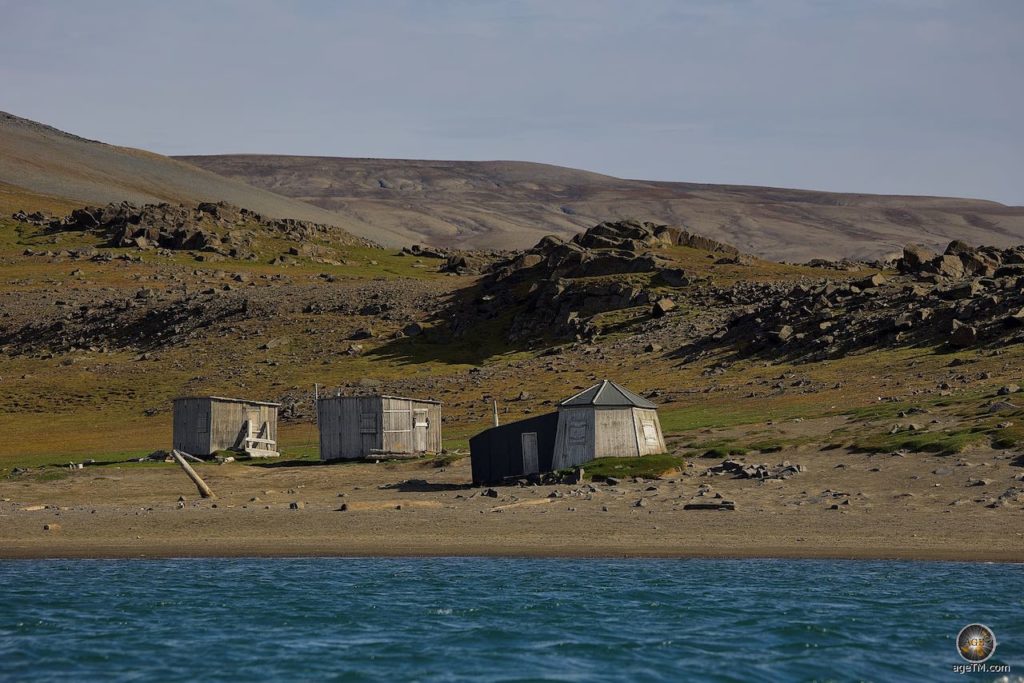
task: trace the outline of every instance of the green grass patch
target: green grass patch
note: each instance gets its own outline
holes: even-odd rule
[[[806,418],[818,417],[829,412],[827,408],[823,408],[820,402],[807,397],[799,397],[800,400],[784,403],[777,401],[752,401],[744,405],[731,404],[727,406],[713,407],[698,405],[675,408],[659,409],[659,418],[664,432],[668,434],[677,434],[698,429],[728,427],[801,417]]]
[[[1024,445],[1024,424],[1018,423],[1014,423],[1009,426],[992,431],[992,447],[999,449],[1006,449]]]
[[[600,458],[582,465],[586,475],[593,480],[601,481],[609,477],[629,477],[656,478],[674,469],[681,469],[685,463],[683,457],[664,453],[637,457],[622,457]]]
[[[747,444],[748,449],[766,453],[775,453],[783,450],[787,444],[780,440],[765,440],[763,441],[757,441]]]
[[[951,431],[929,432],[914,432],[908,431],[891,434],[868,436],[854,441],[851,448],[856,451],[877,453],[904,450],[912,452],[922,452],[949,455],[960,453],[971,447],[982,443],[988,440],[988,429],[976,427]]]

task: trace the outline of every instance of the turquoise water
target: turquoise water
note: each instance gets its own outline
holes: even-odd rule
[[[1024,565],[774,560],[547,560],[456,558],[452,559],[272,559],[0,561],[0,681],[372,680],[475,681],[559,680],[563,681],[1024,680]],[[1011,674],[954,674],[956,633],[970,621],[992,627],[1000,644],[990,664],[1010,664]]]

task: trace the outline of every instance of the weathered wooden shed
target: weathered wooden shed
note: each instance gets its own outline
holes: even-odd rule
[[[655,404],[609,380],[605,380],[558,404],[559,418],[551,469],[556,470],[581,464],[597,458],[639,456],[665,452],[666,448]]]
[[[551,471],[551,462],[558,422],[558,412],[546,414],[490,428],[472,437],[469,442],[471,454],[472,477],[475,484],[497,483],[506,478]]]
[[[173,448],[195,456],[208,456],[220,450],[235,449],[244,451],[252,457],[275,457],[279,455],[277,451],[277,417],[280,404],[214,396],[175,398],[173,404]]]
[[[442,451],[441,402],[432,400],[382,395],[366,396],[338,396],[321,398],[318,402],[318,420],[320,436],[320,460],[353,459],[365,458],[377,455],[412,454]]]

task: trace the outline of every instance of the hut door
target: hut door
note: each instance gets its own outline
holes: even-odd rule
[[[529,433],[524,433],[521,435],[522,457],[523,462],[522,473],[527,474],[539,473],[538,444],[536,431]]]
[[[377,442],[379,436],[378,432],[377,415],[371,412],[361,412],[359,415],[361,456],[366,457],[370,455],[372,451],[380,447]],[[346,435],[342,432],[339,437],[339,443],[345,443]]]
[[[422,452],[427,450],[427,434],[429,426],[429,421],[426,409],[414,409],[413,414],[413,434],[414,450],[418,452]]]
[[[262,426],[260,420],[260,411],[257,409],[248,408],[247,411],[247,439],[256,439],[261,437]]]

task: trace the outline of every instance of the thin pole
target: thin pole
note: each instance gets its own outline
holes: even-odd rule
[[[493,426],[499,426],[499,415],[498,410],[497,403],[496,399],[492,401],[493,407]]]
[[[215,495],[209,487],[187,462],[179,451],[172,449],[171,454],[173,458],[183,469],[197,487],[202,498],[215,498]]]

